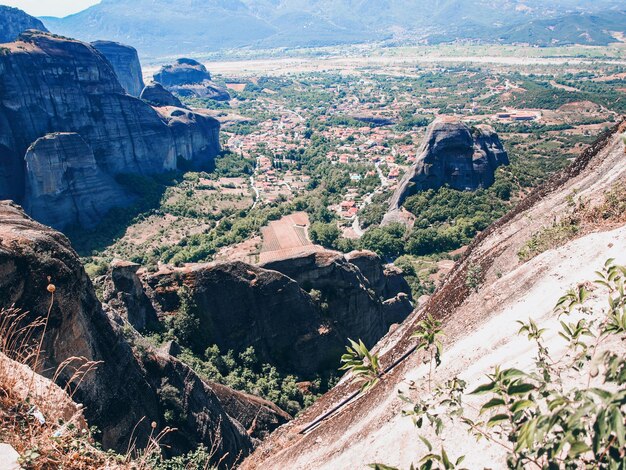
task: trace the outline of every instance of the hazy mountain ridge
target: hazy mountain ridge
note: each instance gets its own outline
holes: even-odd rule
[[[239,0],[231,2],[216,0],[205,2],[186,0],[174,3],[168,0],[139,0],[130,4],[117,0],[105,1],[79,13],[63,18],[43,18],[47,27],[59,33],[84,40],[109,39],[124,42],[137,47],[143,56],[160,56],[182,52],[189,53],[241,47],[319,46],[384,40],[394,37],[400,31],[403,38],[436,42],[445,42],[457,39],[479,39],[487,41],[520,42],[533,42],[536,38],[539,45],[579,42],[590,44],[606,44],[613,39],[606,31],[611,28],[626,29],[626,25],[612,17],[614,10],[623,10],[623,3],[617,0],[599,0],[591,2],[586,0],[476,0],[472,2],[461,0],[383,0],[375,2],[368,0]],[[550,29],[542,24],[553,18],[564,26]]]

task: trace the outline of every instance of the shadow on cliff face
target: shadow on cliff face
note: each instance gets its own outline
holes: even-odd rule
[[[89,256],[95,251],[102,251],[112,244],[115,240],[123,236],[126,230],[137,218],[149,215],[159,208],[163,196],[168,187],[175,185],[182,179],[182,172],[178,171],[157,175],[148,176],[133,174],[121,174],[116,177],[118,183],[136,198],[136,202],[129,207],[116,207],[110,210],[100,223],[94,229],[85,229],[75,225],[67,228],[64,232],[71,241],[73,246],[80,256]]]

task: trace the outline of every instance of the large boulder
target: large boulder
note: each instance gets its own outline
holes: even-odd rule
[[[230,99],[230,95],[227,90],[211,81],[211,76],[204,65],[192,59],[180,58],[173,64],[163,66],[154,76],[154,80],[162,85],[170,91],[182,96],[187,97],[207,98],[219,101],[226,101]]]
[[[195,60],[186,58],[179,58],[172,64],[163,66],[154,76],[154,80],[166,87],[176,86],[181,85],[196,84],[211,80],[211,76],[204,65]]]
[[[110,175],[106,174],[98,167],[92,150],[82,137],[75,133],[56,133],[46,135],[33,143],[28,149],[25,156],[26,174],[26,187],[24,201],[24,206],[28,213],[41,222],[56,228],[62,228],[72,225],[87,227],[94,227],[112,207],[127,205],[132,200]]]
[[[167,90],[159,83],[155,82],[151,82],[150,84],[146,85],[140,95],[140,98],[151,105],[157,107],[161,107],[170,106],[182,108],[184,107],[180,100]]]
[[[78,257],[63,235],[32,220],[15,204],[3,200],[0,205],[0,309],[14,306],[28,313],[27,322],[39,318],[48,318],[42,346],[42,357],[38,372],[47,377],[56,377],[57,383],[63,387],[74,373],[72,367],[61,368],[59,375],[54,375],[60,365],[71,358],[83,358],[89,361],[97,361],[96,368],[77,385],[72,385],[73,398],[84,405],[86,421],[102,430],[102,444],[125,453],[132,441],[140,448],[146,445],[150,434],[170,425],[178,430],[165,436],[162,443],[170,454],[186,453],[201,444],[215,450],[215,462],[224,457],[222,464],[232,466],[239,458],[248,454],[253,446],[244,426],[231,413],[239,412],[242,405],[250,401],[251,413],[262,408],[265,423],[281,424],[287,418],[269,403],[202,380],[186,366],[171,356],[158,353],[149,348],[135,349],[133,345],[142,339],[124,327],[104,312]],[[56,286],[53,298],[47,289],[49,281]],[[234,401],[230,413],[226,404]],[[152,429],[151,422],[156,423],[156,431]]]
[[[93,47],[105,56],[112,66],[117,76],[120,83],[127,93],[138,98],[144,88],[142,70],[137,51],[132,47],[117,42],[109,41],[96,41],[91,43]]]
[[[0,43],[5,43],[14,41],[22,32],[31,29],[42,31],[48,31],[40,20],[30,15],[19,9],[7,6],[0,5]]]
[[[17,42],[4,45],[5,50],[0,56],[0,123],[0,199],[24,200],[26,179],[24,157],[31,144],[41,137],[54,132],[74,132],[80,135],[91,149],[97,165],[103,172],[112,176],[119,173],[155,174],[176,168],[178,159],[195,160],[195,150],[199,152],[198,158],[210,167],[219,150],[219,124],[204,117],[182,121],[177,125],[189,124],[189,129],[173,129],[170,121],[145,102],[127,94],[122,87],[109,61],[91,45],[41,32],[29,31],[22,34]],[[180,138],[190,138],[190,142],[183,142]]]
[[[430,125],[420,149],[415,163],[402,179],[389,204],[389,212],[398,211],[407,198],[419,191],[439,188],[446,185],[458,190],[475,190],[489,187],[494,181],[494,172],[499,165],[509,165],[508,155],[493,128],[487,125],[479,125],[473,128],[458,120],[451,118],[439,118]],[[389,222],[389,216],[384,221]]]

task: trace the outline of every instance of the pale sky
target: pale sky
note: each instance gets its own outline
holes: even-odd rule
[[[54,16],[61,17],[84,10],[86,8],[95,4],[100,3],[100,0],[0,0],[0,5],[6,5],[19,8],[31,15],[36,16]]]

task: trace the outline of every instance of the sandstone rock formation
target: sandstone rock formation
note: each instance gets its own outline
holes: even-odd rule
[[[141,66],[137,51],[133,47],[111,41],[96,41],[91,43],[93,47],[105,56],[112,66],[122,87],[132,96],[139,97],[145,85],[144,85]]]
[[[344,342],[322,316],[312,299],[295,281],[280,273],[239,262],[199,265],[183,270],[164,271],[144,277],[149,294],[160,311],[165,314],[177,311],[179,306],[179,290],[184,284],[190,288],[199,312],[202,335],[207,339],[204,348],[216,343],[222,351],[232,350],[240,352],[252,345],[260,360],[275,364],[282,370],[311,374],[325,368],[331,360],[335,364]]]
[[[91,148],[97,165],[105,173],[112,175],[119,173],[152,174],[174,169],[179,159],[192,161],[193,166],[210,166],[219,149],[218,132],[220,123],[205,116],[179,118],[173,126],[171,117],[164,117],[146,103],[125,93],[108,61],[90,45],[41,32],[30,31],[22,34],[17,42],[6,44],[8,51],[0,56],[0,124],[3,130],[0,134],[0,199],[12,199],[21,203],[25,196],[26,169],[23,158],[30,145],[41,137],[54,132],[77,132]],[[182,129],[186,123],[190,125],[188,129]],[[185,137],[193,140],[184,143]],[[63,225],[73,222],[67,219]]]
[[[308,253],[264,264],[263,268],[278,271],[295,280],[307,291],[313,289],[321,292],[323,302],[327,304],[326,313],[340,337],[345,343],[345,338],[360,338],[370,347],[387,333],[390,325],[397,322],[397,314],[391,322],[385,318],[385,309],[381,301],[387,299],[387,280],[382,272],[382,262],[375,254],[368,252],[354,253],[346,258],[340,253],[327,250]],[[409,302],[404,313],[405,318],[412,310]],[[405,294],[409,296],[410,290],[407,284]],[[360,263],[364,270],[360,269],[356,263]],[[399,293],[395,292],[392,297]]]
[[[182,108],[184,107],[178,98],[173,95],[160,84],[156,82],[152,82],[145,86],[140,95],[140,99],[144,100],[149,104],[156,107],[172,106]]]
[[[162,85],[169,90],[176,93],[181,96],[186,96],[202,98],[208,98],[219,101],[226,101],[230,99],[230,95],[226,89],[217,85],[211,81],[211,76],[204,65],[192,59],[180,58],[174,64],[163,66],[154,76],[154,80]]]
[[[59,228],[69,225],[88,227],[94,227],[112,207],[126,205],[132,200],[115,181],[111,176],[105,173],[98,167],[92,150],[80,135],[73,133],[56,133],[47,135],[35,141],[28,149],[25,156],[26,174],[26,184],[24,200],[24,207],[28,213],[44,224]]]
[[[154,80],[166,87],[200,83],[211,80],[211,76],[204,65],[195,60],[186,58],[179,58],[172,64],[163,66],[154,76]]]
[[[12,42],[24,31],[31,29],[42,31],[48,31],[41,21],[19,9],[6,6],[0,4],[0,43]]]
[[[74,399],[85,406],[85,417],[90,425],[96,425],[102,432],[103,446],[125,452],[132,436],[139,446],[145,445],[153,420],[158,430],[169,424],[179,430],[168,435],[163,442],[175,454],[189,451],[201,443],[216,449],[216,460],[225,455],[224,464],[231,465],[251,451],[252,445],[247,429],[233,416],[239,413],[248,424],[251,413],[263,415],[261,424],[269,427],[250,431],[251,436],[258,436],[284,422],[288,417],[269,402],[203,381],[186,366],[171,356],[159,353],[149,348],[136,357],[131,343],[141,339],[135,334],[128,343],[113,311],[109,317],[103,310],[95,295],[94,289],[69,241],[63,235],[28,218],[16,204],[5,201],[0,204],[0,308],[15,306],[29,312],[29,318],[46,317],[52,297],[47,290],[48,275],[56,287],[43,344],[43,362],[40,373],[51,378],[59,364],[72,356],[100,362],[75,391]],[[59,375],[57,383],[63,386],[73,372],[68,367]],[[162,390],[170,386],[178,398],[174,404]],[[171,411],[167,422],[165,417]]]
[[[352,258],[358,260],[366,273],[339,253],[325,250],[271,262],[261,267],[239,262],[200,264],[183,268],[165,269],[153,274],[145,274],[142,278],[148,296],[161,316],[175,314],[179,307],[179,291],[183,285],[189,287],[194,301],[198,308],[204,341],[202,349],[216,343],[222,351],[233,350],[238,353],[252,345],[261,361],[271,363],[282,371],[309,375],[336,368],[348,337],[360,338],[371,345],[386,334],[391,324],[401,321],[413,310],[408,284],[403,285],[383,270],[381,259],[371,252],[353,253]]]
[[[179,169],[208,170],[213,169],[214,158],[220,151],[219,136],[220,124],[215,118],[198,112],[193,112],[186,109],[171,107],[155,108],[168,127],[172,137],[172,150],[177,160],[177,165]]]
[[[489,187],[493,183],[496,167],[509,164],[508,155],[493,128],[486,125],[479,125],[472,129],[463,122],[449,118],[438,119],[430,125],[418,154],[416,162],[403,178],[389,203],[389,212],[398,210],[409,196],[419,191],[439,188],[446,185],[459,190],[472,190]]]

